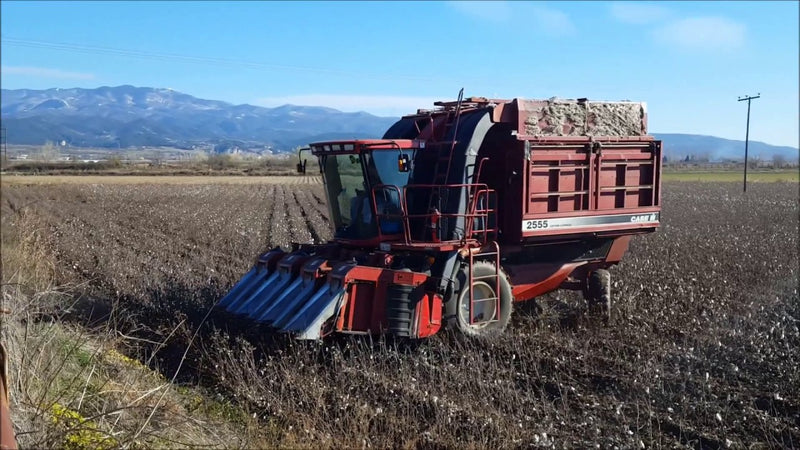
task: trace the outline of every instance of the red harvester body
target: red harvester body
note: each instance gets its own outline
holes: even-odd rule
[[[495,100],[459,97],[457,102],[436,102],[436,108],[403,117],[379,139],[311,143],[310,151],[319,159],[335,238],[326,244],[294,244],[291,253],[276,248],[261,256],[257,264],[220,302],[218,307],[304,339],[318,339],[332,332],[364,334],[388,333],[413,338],[429,337],[447,325],[472,335],[501,332],[508,323],[513,302],[526,301],[559,288],[582,290],[592,310],[609,312],[610,276],[607,269],[621,260],[631,236],[656,231],[660,217],[661,142],[647,135],[647,114],[643,103],[548,100]]]

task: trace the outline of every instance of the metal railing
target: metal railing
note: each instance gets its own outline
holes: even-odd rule
[[[491,235],[497,233],[496,220],[496,192],[484,184],[421,184],[407,185],[401,188],[395,185],[375,185],[372,190],[372,200],[379,232],[385,228],[385,224],[398,221],[402,228],[403,244],[432,243],[436,244],[451,243],[462,243],[472,240],[485,245],[490,239]],[[419,196],[415,198],[430,198],[436,195],[442,197],[452,195],[454,190],[461,191],[458,195],[466,195],[467,205],[464,212],[444,212],[434,208],[422,213],[409,213],[408,199],[409,193],[417,190],[430,190],[429,196]],[[400,201],[394,206],[399,207],[399,211],[381,211],[386,209],[386,200],[382,206],[378,201],[381,191],[395,193]],[[441,236],[443,232],[463,233],[459,237]],[[416,237],[420,226],[427,231],[422,233],[422,237]],[[459,220],[463,225],[463,229],[458,229]],[[441,223],[447,223],[447,227],[442,227]]]

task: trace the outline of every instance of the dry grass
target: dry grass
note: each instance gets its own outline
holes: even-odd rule
[[[146,364],[121,354],[117,349],[129,348],[131,338],[116,328],[116,306],[106,310],[103,322],[91,321],[85,309],[88,283],[63,282],[63,272],[57,269],[58,262],[51,252],[53,245],[49,227],[30,208],[22,208],[2,216],[2,308],[11,311],[2,321],[2,339],[8,351],[11,417],[20,448],[67,448],[71,449],[133,447],[242,447],[248,445],[246,430],[250,418],[227,402],[208,398],[203,392],[191,387],[181,387]],[[153,343],[162,348],[167,341]]]
[[[6,173],[24,174],[71,175],[249,175],[263,176],[270,175],[290,175],[295,172],[296,156],[287,154],[277,155],[251,155],[216,153],[209,154],[194,152],[187,152],[172,153],[168,151],[140,152],[138,157],[135,153],[123,154],[117,151],[84,149],[81,153],[91,155],[99,161],[53,160],[53,156],[29,160],[2,161],[2,171]]]
[[[684,181],[707,182],[737,182],[742,183],[744,178],[742,170],[737,170],[698,171],[685,169],[683,170],[669,170],[664,172],[663,179],[667,181]],[[800,170],[795,169],[757,170],[750,170],[747,177],[748,183],[753,182],[796,182],[800,181]]]

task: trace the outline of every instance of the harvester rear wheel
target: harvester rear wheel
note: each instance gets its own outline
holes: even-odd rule
[[[506,327],[510,319],[513,300],[511,287],[506,275],[501,268],[498,272],[499,277],[495,278],[495,265],[483,261],[474,263],[472,270],[474,282],[472,291],[474,300],[489,299],[499,297],[499,314],[497,310],[497,303],[493,301],[481,302],[473,306],[473,318],[477,319],[479,323],[470,324],[470,296],[468,267],[461,268],[456,277],[459,288],[452,301],[454,307],[449,310],[455,317],[455,323],[458,329],[463,333],[470,336],[483,336],[501,333]]]
[[[590,313],[601,317],[606,324],[611,320],[611,276],[609,271],[604,269],[599,269],[591,272],[587,280],[587,286],[585,294]]]

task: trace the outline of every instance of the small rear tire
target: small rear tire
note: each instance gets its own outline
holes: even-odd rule
[[[609,271],[604,269],[599,269],[591,272],[588,277],[585,295],[588,305],[590,314],[600,317],[606,325],[611,320],[611,276]]]
[[[474,280],[472,292],[474,300],[486,299],[499,297],[500,310],[498,314],[496,301],[482,302],[474,306],[473,316],[479,323],[470,323],[470,311],[469,306],[470,300],[469,277],[466,266],[457,272],[456,278],[459,287],[451,299],[447,314],[455,317],[455,324],[459,331],[468,336],[488,336],[502,333],[510,321],[513,299],[511,287],[506,275],[500,268],[497,272],[498,276],[494,277],[496,272],[495,265],[484,261],[480,261],[473,264],[472,271]]]

